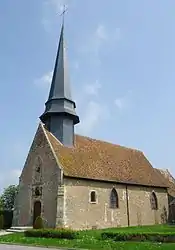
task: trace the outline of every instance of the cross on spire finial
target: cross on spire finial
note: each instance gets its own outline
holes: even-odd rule
[[[68,8],[64,3],[62,13],[59,15],[62,16],[62,23],[64,26],[64,16],[66,11],[67,11]]]

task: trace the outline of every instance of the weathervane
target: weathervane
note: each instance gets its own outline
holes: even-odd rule
[[[63,10],[61,14],[59,15],[62,16],[63,19],[62,20],[63,25],[64,23],[64,17],[66,10],[67,12],[68,7],[64,4],[63,6]]]

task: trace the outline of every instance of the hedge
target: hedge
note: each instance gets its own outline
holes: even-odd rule
[[[123,233],[104,232],[101,234],[101,238],[104,240],[111,239],[115,241],[145,241],[158,242],[167,243],[172,242],[170,243],[175,242],[175,232],[159,233]]]
[[[78,235],[79,234],[75,231],[68,229],[31,229],[33,230],[28,230],[24,233],[26,237],[32,237],[47,238],[51,238],[68,239],[75,239]]]
[[[1,231],[4,227],[4,218],[2,213],[0,216],[0,229]]]
[[[0,215],[3,215],[4,229],[7,229],[11,227],[12,225],[13,215],[13,211],[4,210],[0,210]]]

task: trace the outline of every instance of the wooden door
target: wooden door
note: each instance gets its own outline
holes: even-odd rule
[[[41,215],[41,202],[40,201],[36,201],[34,204],[33,215],[33,226],[34,224],[34,223],[37,217]]]

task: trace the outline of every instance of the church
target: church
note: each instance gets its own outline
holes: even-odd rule
[[[45,109],[43,113],[40,117],[40,121],[19,180],[19,190],[16,198],[13,219],[13,227],[28,227],[32,226],[37,216],[41,215],[43,219],[45,227],[52,228],[93,229],[116,227],[123,227],[141,225],[149,225],[166,223],[169,215],[169,183],[174,182],[173,187],[175,191],[175,184],[174,179],[171,181],[160,171],[152,166],[142,151],[79,135],[74,134],[74,126],[79,123],[81,119],[76,112],[76,105],[72,97],[71,92],[64,37],[64,23],[61,28],[60,38],[52,80],[48,99],[45,105]]]

